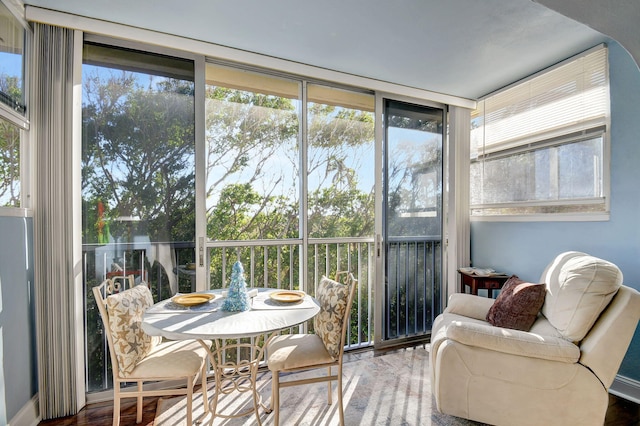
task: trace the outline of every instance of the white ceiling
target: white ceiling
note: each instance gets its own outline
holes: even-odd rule
[[[475,99],[557,62],[609,39],[601,33],[530,0],[324,0],[320,1],[302,0],[102,0],[24,0],[25,4],[172,34],[333,70],[459,97]]]

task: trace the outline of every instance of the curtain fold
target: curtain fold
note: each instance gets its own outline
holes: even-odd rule
[[[31,117],[35,157],[34,244],[35,293],[37,340],[38,385],[40,414],[43,420],[76,414],[78,409],[77,394],[77,360],[74,286],[73,253],[73,205],[72,122],[74,35],[73,30],[34,23],[33,57],[32,106]]]
[[[450,139],[448,158],[449,164],[449,179],[448,183],[450,200],[447,214],[448,248],[454,243],[455,250],[447,250],[448,268],[448,293],[445,297],[445,305],[449,295],[460,291],[461,286],[457,268],[471,265],[470,236],[470,212],[469,208],[470,192],[470,176],[469,172],[470,158],[470,139],[469,126],[471,114],[471,110],[466,108],[451,106],[449,110],[449,123]]]

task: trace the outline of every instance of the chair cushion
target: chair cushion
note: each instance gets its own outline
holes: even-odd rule
[[[545,300],[546,290],[545,284],[534,284],[526,282],[513,275],[505,282],[501,292],[494,303],[489,310],[486,317],[487,321],[494,326],[524,331],[528,331],[534,323],[541,308]]]
[[[268,368],[272,371],[278,371],[301,368],[315,365],[319,365],[334,362],[334,358],[329,354],[321,338],[315,334],[293,334],[291,335],[283,335],[274,337],[269,343],[267,347],[268,359]]]
[[[113,341],[114,350],[121,375],[131,374],[137,363],[147,355],[160,340],[159,338],[150,336],[143,331],[141,326],[143,314],[147,308],[153,305],[153,300],[150,290],[143,284],[107,297],[106,303],[109,316],[109,326]]]
[[[621,271],[613,263],[582,253],[571,252],[571,256],[559,255],[558,258],[562,257],[564,261],[558,262],[559,271],[552,271],[547,274],[551,277],[558,277],[547,282],[547,295],[541,312],[565,339],[575,342],[581,341],[589,331],[597,319],[612,299],[622,284],[623,276]]]
[[[314,328],[315,332],[321,339],[330,355],[335,359],[339,357],[342,334],[342,328],[344,317],[348,314],[347,305],[349,294],[349,286],[342,284],[323,276],[319,284],[317,291],[316,298],[320,306],[320,311],[314,318]]]
[[[196,376],[199,371],[203,363],[207,356],[207,350],[197,340],[182,340],[178,341],[166,341],[154,346],[148,354],[138,362],[130,374],[123,375],[124,378],[132,379],[161,380]],[[204,341],[205,344],[210,345],[211,341]]]

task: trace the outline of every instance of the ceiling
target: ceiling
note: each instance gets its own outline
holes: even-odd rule
[[[325,0],[318,2],[307,0],[182,0],[109,0],[24,0],[25,4],[176,35],[346,73],[464,98],[475,99],[609,39],[602,33],[535,2],[528,0],[400,0],[394,2],[378,0]]]

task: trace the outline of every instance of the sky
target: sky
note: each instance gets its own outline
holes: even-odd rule
[[[0,52],[0,74],[6,74],[12,76],[19,76],[21,79],[22,73],[22,55],[13,54],[4,52]]]

